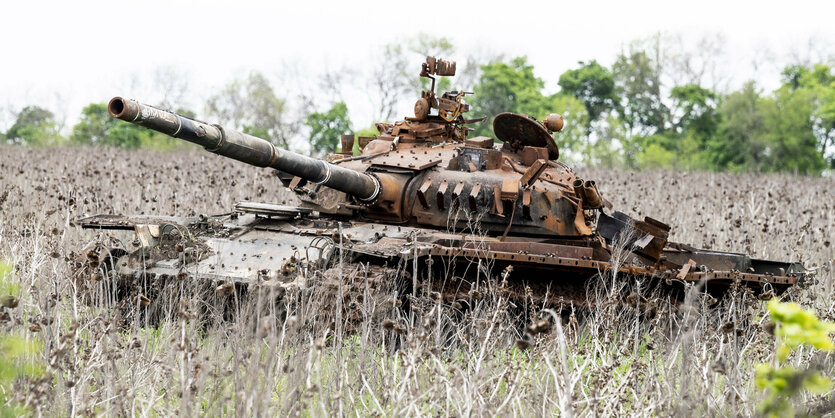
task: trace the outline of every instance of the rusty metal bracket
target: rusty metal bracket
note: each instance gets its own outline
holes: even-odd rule
[[[543,159],[537,159],[532,163],[527,171],[521,177],[520,181],[522,188],[526,189],[533,185],[548,166],[547,164],[547,160]]]
[[[481,183],[475,183],[468,197],[469,209],[473,212],[477,212],[479,205],[478,197],[480,193],[481,189]]]
[[[426,196],[432,183],[432,178],[428,177],[427,178],[418,190],[417,193],[418,200],[424,209],[429,209],[429,204]]]
[[[437,205],[440,210],[445,210],[445,194],[447,190],[448,186],[448,181],[444,180],[439,186],[436,193],[436,201]]]

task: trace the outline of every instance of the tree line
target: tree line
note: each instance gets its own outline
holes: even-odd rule
[[[716,70],[719,53],[716,42],[698,45],[702,56],[679,52],[673,56],[660,35],[627,44],[609,67],[595,60],[583,61],[547,81],[539,77],[526,58],[492,54],[470,55],[459,61],[458,76],[440,81],[437,89],[462,90],[476,93],[466,98],[472,106],[468,118],[487,116],[487,122],[472,125],[474,135],[492,135],[491,117],[506,110],[542,118],[554,112],[563,114],[568,122],[563,132],[556,135],[562,158],[578,164],[632,168],[662,168],[769,172],[776,171],[816,174],[835,168],[835,73],[828,63],[789,64],[782,70],[780,87],[766,92],[751,80],[735,90],[725,91]],[[337,149],[342,134],[375,135],[374,127],[361,128],[352,123],[343,92],[359,78],[345,68],[319,76],[319,93],[295,97],[279,95],[268,77],[258,71],[227,83],[206,100],[203,115],[291,150],[306,142],[309,152],[318,156]],[[12,126],[0,136],[0,142],[31,145],[96,144],[130,148],[168,149],[179,146],[177,140],[109,117],[104,103],[86,105],[78,122],[66,136],[59,132],[52,112],[36,106],[23,107]],[[385,46],[377,63],[365,78],[375,120],[388,121],[403,117],[421,90],[429,87],[417,74],[417,65],[426,54],[454,59],[455,47],[448,39],[421,35]],[[177,112],[193,116],[189,109],[173,108]]]

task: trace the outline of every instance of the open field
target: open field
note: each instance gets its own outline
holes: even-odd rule
[[[429,306],[413,323],[393,312],[394,330],[375,319],[362,322],[352,334],[333,333],[330,327],[307,319],[320,314],[309,308],[316,292],[287,298],[291,314],[276,320],[240,301],[237,320],[200,323],[188,312],[202,301],[184,289],[182,300],[164,301],[177,314],[157,327],[123,327],[114,309],[86,304],[73,281],[68,260],[97,233],[71,227],[70,220],[95,213],[208,214],[227,212],[236,200],[292,201],[271,172],[197,151],[162,153],[95,148],[39,149],[0,146],[0,256],[15,266],[14,280],[22,284],[21,302],[0,325],[1,330],[43,343],[43,352],[30,354],[30,361],[44,364],[50,379],[19,386],[14,396],[44,415],[90,414],[125,415],[444,415],[467,416],[580,414],[585,415],[754,415],[763,395],[753,386],[754,365],[772,360],[775,340],[765,330],[764,303],[743,291],[714,305],[694,291],[682,308],[647,294],[659,313],[649,318],[616,299],[624,286],[641,286],[603,276],[595,288],[603,301],[589,314],[570,316],[520,349],[518,322],[501,299],[491,295],[465,315],[457,315],[452,307]],[[651,216],[673,226],[671,240],[713,249],[746,252],[755,257],[802,261],[807,268],[818,268],[817,280],[807,288],[790,290],[790,296],[802,305],[815,308],[823,319],[835,320],[833,293],[835,254],[835,179],[779,175],[737,175],[696,172],[636,172],[578,169],[581,177],[596,180],[604,196],[630,216]],[[790,359],[794,365],[818,364],[830,376],[835,375],[832,357],[801,350]],[[798,398],[798,406],[819,415],[833,407],[832,395]]]

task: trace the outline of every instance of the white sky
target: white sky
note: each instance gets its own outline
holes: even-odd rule
[[[802,58],[833,57],[835,0],[756,1],[714,0],[681,2],[673,0],[645,1],[463,1],[459,0],[431,2],[355,1],[325,2],[308,0],[285,2],[247,1],[114,1],[74,1],[0,0],[0,130],[9,127],[9,112],[39,102],[74,124],[83,105],[95,101],[104,102],[114,95],[132,96],[136,78],[147,80],[158,67],[172,67],[188,75],[192,94],[188,99],[199,115],[203,101],[215,88],[254,69],[272,76],[295,60],[304,73],[346,65],[359,68],[387,43],[422,32],[452,38],[459,56],[446,58],[463,60],[468,50],[476,47],[513,56],[526,55],[553,92],[559,73],[576,66],[578,60],[597,59],[608,66],[626,42],[661,32],[695,39],[706,33],[721,32],[727,41],[727,57],[721,70],[731,76],[733,86],[753,77],[768,89],[776,86],[779,69],[795,52]],[[370,121],[366,95],[347,98],[355,120]],[[754,70],[750,62],[767,47],[775,64]],[[414,62],[416,74],[421,63]],[[810,37],[817,41],[809,47]]]

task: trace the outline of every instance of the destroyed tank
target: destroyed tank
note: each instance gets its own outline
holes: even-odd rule
[[[501,276],[502,288],[510,298],[526,299],[546,305],[587,303],[586,284],[591,277],[615,273],[619,280],[641,280],[672,288],[683,288],[685,283],[695,283],[714,293],[740,283],[762,293],[782,291],[804,279],[806,273],[800,264],[754,259],[744,254],[700,249],[667,240],[671,227],[653,218],[634,219],[614,209],[604,195],[605,186],[580,177],[560,160],[553,134],[563,129],[563,117],[553,113],[541,121],[523,114],[501,113],[492,120],[495,137],[468,137],[468,124],[484,122],[484,118],[467,120],[466,92],[452,91],[435,96],[435,77],[455,75],[455,62],[426,57],[420,75],[431,80],[431,89],[422,93],[411,116],[394,123],[377,123],[378,136],[358,138],[359,155],[353,155],[354,136],[342,136],[342,151],[323,161],[281,149],[267,141],[217,124],[211,124],[120,97],[113,98],[107,107],[112,116],[204,147],[206,151],[249,164],[274,170],[285,186],[298,195],[300,206],[277,205],[271,202],[238,202],[228,213],[216,216],[176,217],[99,215],[76,221],[83,228],[129,230],[135,233],[132,249],[113,244],[116,240],[99,240],[83,251],[85,277],[113,277],[140,290],[119,290],[120,298],[130,294],[148,304],[149,283],[187,279],[207,284],[219,294],[228,295],[255,286],[282,289],[322,286],[342,291],[342,300],[352,306],[362,302],[364,292],[399,282],[399,295],[432,290],[448,303],[470,299],[487,280]],[[358,292],[357,280],[365,286]]]

